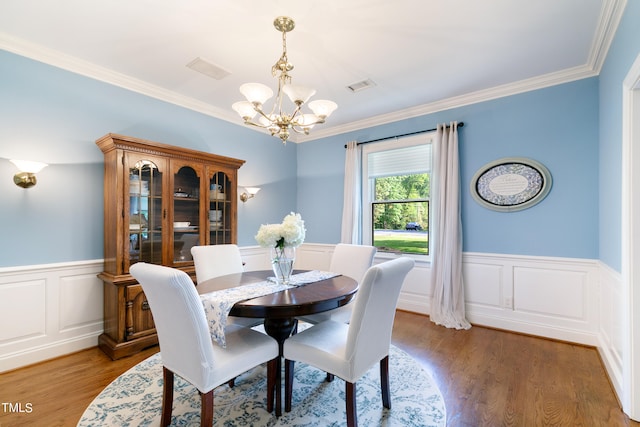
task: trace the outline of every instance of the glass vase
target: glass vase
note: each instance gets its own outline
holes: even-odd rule
[[[272,247],[270,251],[272,267],[277,281],[280,284],[288,285],[293,270],[293,266],[295,259],[295,247],[282,247],[284,248]]]

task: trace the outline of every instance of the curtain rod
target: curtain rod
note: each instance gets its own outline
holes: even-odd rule
[[[430,129],[413,132],[404,134],[386,137],[376,139],[367,141],[359,142],[358,141],[357,145],[361,145],[376,142],[403,137],[408,136],[424,133],[436,131],[438,129],[436,128],[432,129]],[[457,126],[459,127],[463,127],[464,126],[464,122],[460,122]],[[347,145],[345,144],[344,148],[347,148]],[[446,126],[449,127],[449,125]]]

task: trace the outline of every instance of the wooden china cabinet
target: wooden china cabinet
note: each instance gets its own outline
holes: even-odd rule
[[[120,135],[108,134],[96,141],[104,156],[104,271],[98,275],[104,283],[104,332],[99,338],[99,347],[114,360],[137,352],[158,342],[151,312],[141,287],[129,273],[129,267],[139,261],[178,268],[186,272],[195,280],[195,270],[190,250],[195,245],[237,243],[237,171],[245,161]]]

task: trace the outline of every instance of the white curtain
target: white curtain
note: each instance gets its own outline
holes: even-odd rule
[[[430,319],[436,324],[455,329],[469,329],[471,326],[465,317],[465,304],[462,271],[462,234],[460,204],[460,189],[457,122],[452,122],[448,128],[446,124],[439,124],[433,144],[433,165],[431,189],[432,216],[432,225],[429,230],[431,243],[430,248],[432,257],[431,270],[431,308]]]
[[[361,244],[361,235],[360,218],[362,213],[361,192],[361,150],[356,141],[351,141],[347,143],[345,164],[344,185],[344,196],[342,220],[341,239],[341,243]]]

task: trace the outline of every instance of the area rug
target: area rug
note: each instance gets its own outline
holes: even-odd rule
[[[292,426],[308,427],[329,426],[346,426],[344,381],[336,377],[333,382],[326,382],[324,372],[302,363],[296,363],[292,410],[278,418],[272,413],[266,412],[266,365],[259,366],[238,377],[234,388],[224,385],[214,389],[214,426],[232,427],[237,426],[251,427]],[[383,407],[380,391],[379,368],[377,364],[356,384],[358,422],[360,426],[371,427],[444,426],[446,422],[446,412],[442,395],[430,376],[408,355],[392,345],[389,365],[392,409],[388,410]],[[159,352],[130,369],[107,386],[85,411],[77,426],[156,426],[160,424],[162,385],[162,366]],[[176,375],[175,380],[172,426],[200,426],[200,396],[195,388]]]

